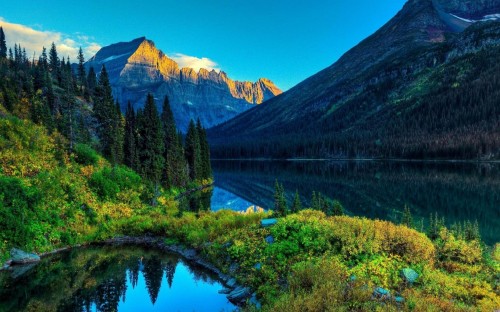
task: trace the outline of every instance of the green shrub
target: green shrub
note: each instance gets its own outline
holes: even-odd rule
[[[85,144],[76,144],[74,148],[75,160],[78,163],[84,165],[96,165],[99,159],[99,157],[96,151],[94,150],[89,146]]]
[[[36,215],[37,209],[36,207],[41,198],[40,194],[35,188],[31,187],[25,186],[20,179],[3,176],[0,176],[0,239],[6,247],[21,246],[28,246],[32,247],[37,233],[35,224],[38,220]]]
[[[139,175],[129,168],[121,166],[119,166],[112,168],[107,167],[94,173],[91,177],[89,183],[93,191],[98,195],[101,200],[115,200],[118,193],[124,191],[136,189],[141,186],[141,179]]]

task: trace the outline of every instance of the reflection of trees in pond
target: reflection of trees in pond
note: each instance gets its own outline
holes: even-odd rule
[[[500,240],[497,230],[500,226],[500,164],[400,162],[383,162],[375,161],[353,162],[328,162],[308,161],[304,162],[256,161],[213,161],[215,185],[265,208],[273,208],[274,183],[277,178],[285,186],[287,202],[291,203],[297,188],[305,206],[309,207],[312,191],[320,192],[328,197],[340,200],[344,207],[352,214],[395,221],[399,220],[405,204],[407,204],[418,221],[422,218],[427,219],[432,212],[445,217],[448,225],[465,220],[478,220],[483,238],[487,243],[492,243]]]
[[[177,261],[173,262],[174,261],[168,261],[164,266],[164,268],[163,268],[166,273],[166,278],[170,289],[172,286],[173,280],[175,272],[177,265]]]
[[[161,286],[163,275],[163,269],[162,264],[160,259],[155,257],[149,259],[145,261],[145,265],[143,273],[145,280],[147,289],[151,299],[151,301],[154,305],[157,299],[159,291]]]
[[[5,272],[0,273],[0,311],[33,311],[42,308],[53,311],[90,311],[93,306],[99,311],[116,311],[121,300],[126,300],[127,282],[133,287],[137,286],[141,272],[140,263],[141,257],[144,268],[142,272],[148,293],[152,303],[156,302],[161,286],[164,273],[169,286],[172,287],[174,276],[179,259],[177,256],[137,247],[124,246],[126,247],[107,247],[78,249],[45,258],[32,270],[24,275],[14,280]],[[190,272],[195,276],[202,275],[201,280],[207,280],[205,272],[188,267]]]

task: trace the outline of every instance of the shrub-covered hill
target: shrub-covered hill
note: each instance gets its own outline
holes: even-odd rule
[[[159,199],[159,205],[153,209],[147,202],[149,189],[141,177],[129,168],[122,166],[113,166],[87,145],[77,144],[74,149],[74,153],[67,153],[65,138],[56,132],[50,135],[44,127],[13,117],[0,117],[0,258],[4,260],[10,247],[18,247],[38,252],[44,252],[58,247],[96,240],[107,231],[107,224],[113,220],[130,217],[134,213],[162,211],[175,206],[171,195],[162,195]],[[172,194],[179,191],[172,190]]]

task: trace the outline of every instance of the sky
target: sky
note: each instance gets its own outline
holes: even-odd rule
[[[42,45],[50,49],[51,42],[55,42],[60,56],[68,56],[75,63],[78,47],[82,47],[87,59],[97,52],[100,47],[145,36],[154,42],[158,48],[180,63],[181,67],[205,68],[225,71],[231,79],[254,81],[261,77],[270,78],[281,90],[286,90],[319,71],[331,65],[344,53],[382,26],[402,8],[406,0],[216,0],[197,0],[107,1],[101,0],[71,1],[51,0],[43,2],[29,1],[4,1],[0,14],[0,25],[4,29],[8,47],[17,42],[25,47],[29,55],[40,54]]]

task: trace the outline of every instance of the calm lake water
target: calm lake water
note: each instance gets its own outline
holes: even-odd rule
[[[274,183],[276,179],[283,184],[287,192],[288,203],[292,203],[294,192],[298,190],[304,206],[310,205],[312,191],[320,192],[329,198],[339,200],[343,205],[349,214],[398,222],[405,205],[409,206],[416,221],[427,225],[430,214],[438,213],[450,225],[456,222],[478,221],[483,240],[489,245],[500,241],[500,164],[490,163],[411,162],[349,161],[336,162],[328,161],[215,161],[212,163],[215,180],[215,186],[212,191],[201,192],[189,199],[188,207],[217,210],[224,208],[243,210],[252,206],[259,206],[269,210],[273,205]]]
[[[14,272],[0,272],[0,311],[170,311],[233,311],[236,307],[229,302],[225,296],[217,292],[223,287],[211,273],[186,263],[176,255],[139,247],[127,246],[113,247],[112,246],[80,248],[42,259],[41,263],[31,267],[18,267]]]

